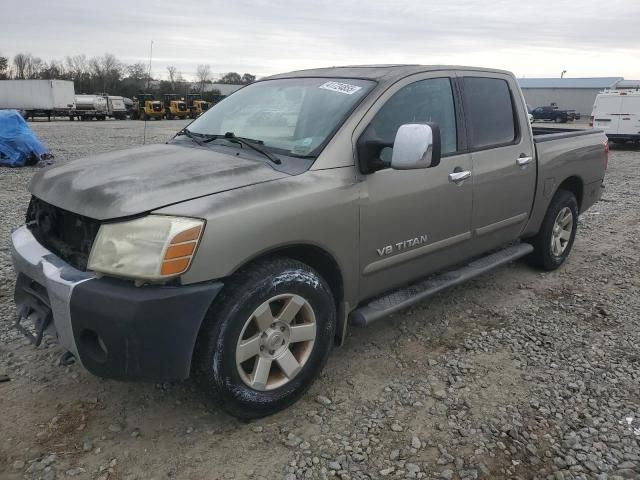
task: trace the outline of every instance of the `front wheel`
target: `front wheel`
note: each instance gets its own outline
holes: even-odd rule
[[[315,380],[326,361],[334,338],[336,325],[336,310],[333,296],[326,282],[315,270],[300,262],[285,258],[277,258],[264,261],[240,272],[231,278],[209,312],[199,335],[194,356],[194,373],[199,382],[212,399],[232,415],[246,419],[263,417],[284,409],[299,399]]]
[[[557,269],[566,259],[569,255],[576,236],[578,215],[579,214],[577,201],[574,194],[565,190],[559,190],[554,197],[543,220],[541,228],[537,235],[530,240],[534,248],[534,252],[530,255],[529,259],[532,264],[544,270],[548,271]]]
[[[560,116],[556,116],[554,120],[556,124],[557,123],[561,123],[563,122],[563,118]]]

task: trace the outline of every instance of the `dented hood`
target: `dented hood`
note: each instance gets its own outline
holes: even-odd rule
[[[50,204],[81,215],[100,220],[112,219],[144,213],[158,208],[194,198],[264,182],[288,176],[259,161],[246,159],[205,148],[195,148],[177,145],[160,144],[141,147],[92,156],[42,170],[33,177],[29,188],[32,194]]]

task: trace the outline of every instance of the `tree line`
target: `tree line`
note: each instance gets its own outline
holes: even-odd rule
[[[182,73],[173,65],[166,66],[167,81],[154,79],[149,73],[148,65],[142,62],[126,64],[110,53],[90,58],[83,54],[67,56],[62,60],[46,61],[29,53],[18,53],[12,58],[0,54],[0,80],[7,79],[60,79],[73,81],[76,94],[105,92],[110,94],[131,97],[143,91],[153,92],[161,95],[165,93],[177,93],[181,95],[191,92],[204,92],[206,85],[214,82],[210,64],[202,64],[197,66],[195,77],[193,82],[185,80]],[[238,84],[246,84],[254,82],[257,76],[248,73],[241,74],[234,72],[229,72],[216,79],[215,83]],[[202,96],[215,95],[220,92],[213,91]]]

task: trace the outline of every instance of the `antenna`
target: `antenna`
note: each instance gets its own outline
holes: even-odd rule
[[[148,68],[147,85],[146,90],[148,91],[149,89],[151,77],[152,62],[153,44],[153,40],[151,40],[150,45],[149,70]],[[144,119],[143,140],[143,145],[147,144],[146,143],[146,137],[147,121],[147,117],[146,114]],[[144,109],[144,103],[143,105],[143,111]],[[146,99],[144,102],[146,103]]]

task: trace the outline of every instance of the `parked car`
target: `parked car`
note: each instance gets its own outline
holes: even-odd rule
[[[553,121],[557,123],[566,123],[571,120],[573,120],[573,116],[566,110],[562,110],[552,106],[543,106],[535,108],[531,112],[534,118],[534,121],[538,121],[542,120]]]
[[[579,215],[600,199],[607,162],[607,142],[603,131],[530,128],[518,83],[511,73],[492,69],[415,66],[331,67],[276,75],[248,85],[211,108],[168,142],[106,153],[41,170],[34,175],[26,223],[12,234],[12,257],[18,275],[15,294],[19,327],[37,343],[46,330],[55,331],[61,345],[94,375],[123,380],[181,380],[193,375],[211,398],[235,416],[251,419],[271,414],[296,402],[319,374],[334,343],[343,342],[349,325],[365,326],[461,282],[524,256],[543,270],[555,270],[568,258],[576,236]]]
[[[609,140],[615,143],[624,143],[629,141],[640,142],[640,91],[636,90],[613,90],[598,94],[595,101],[592,113],[590,117],[590,126],[604,130],[605,133]]]

